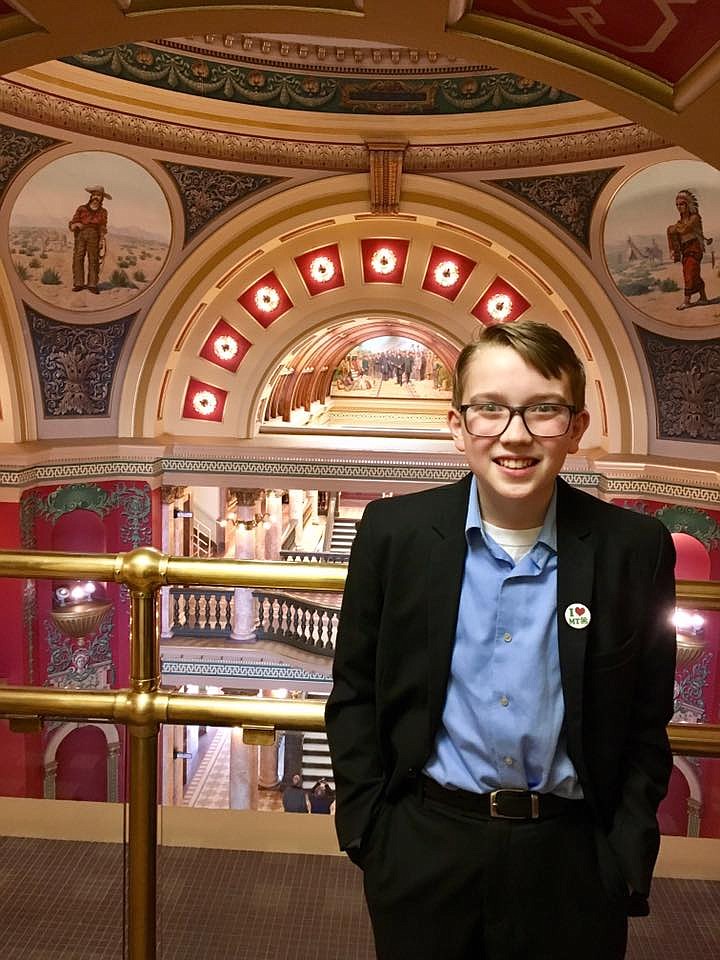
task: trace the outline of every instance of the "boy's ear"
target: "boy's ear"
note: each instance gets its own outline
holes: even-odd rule
[[[568,436],[569,444],[568,452],[573,453],[577,452],[582,438],[589,426],[590,418],[588,411],[584,409],[574,416],[572,425]]]
[[[452,407],[448,412],[448,425],[456,448],[460,453],[465,453],[465,439],[463,433],[463,426],[461,413]]]

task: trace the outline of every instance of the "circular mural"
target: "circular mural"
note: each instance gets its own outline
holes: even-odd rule
[[[13,207],[9,229],[9,251],[16,274],[35,295],[54,306],[76,311],[97,311],[123,304],[142,294],[157,276],[166,260],[171,236],[171,218],[167,201],[157,182],[143,167],[127,158],[104,152],[82,152],[65,156],[48,164],[25,184]]]
[[[609,271],[618,289],[633,306],[656,320],[684,327],[695,327],[720,323],[720,171],[700,161],[678,160],[659,163],[636,174],[618,190],[609,208],[604,227],[604,250]]]

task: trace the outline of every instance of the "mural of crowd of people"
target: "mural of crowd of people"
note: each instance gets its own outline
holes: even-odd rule
[[[364,398],[449,399],[451,395],[451,373],[435,353],[423,345],[409,338],[395,337],[380,337],[362,342],[345,356],[334,372],[331,395],[336,397],[360,394]]]
[[[701,326],[720,324],[720,172],[701,161],[677,160],[656,164],[639,172],[620,188],[612,202],[605,222],[604,247],[609,271],[620,292],[639,310],[657,320],[680,326]]]

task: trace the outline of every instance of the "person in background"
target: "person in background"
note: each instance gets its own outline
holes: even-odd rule
[[[290,813],[306,813],[310,812],[310,805],[307,794],[302,785],[302,776],[298,773],[294,773],[291,779],[291,783],[286,786],[283,792],[282,799],[284,811]]]
[[[310,812],[316,814],[329,814],[334,812],[334,794],[330,786],[326,780],[323,778],[316,782],[310,792],[309,798]]]

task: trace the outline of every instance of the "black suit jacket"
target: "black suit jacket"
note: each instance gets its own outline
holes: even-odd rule
[[[672,716],[676,633],[670,619],[674,606],[674,549],[668,532],[657,520],[606,504],[558,480],[557,523],[558,547],[558,637],[568,751],[596,821],[601,870],[646,897],[659,844],[656,810],[667,788],[672,762],[665,728]],[[374,501],[367,507],[354,543],[343,601],[334,667],[334,685],[325,714],[337,790],[336,824],[341,848],[354,848],[367,833],[380,803],[398,796],[420,774],[432,750],[441,719],[449,675],[466,551],[464,531],[471,475],[458,483],[411,495]],[[590,608],[591,622],[585,629],[570,628],[563,617],[567,606],[579,602]],[[642,902],[631,911],[645,912]]]

